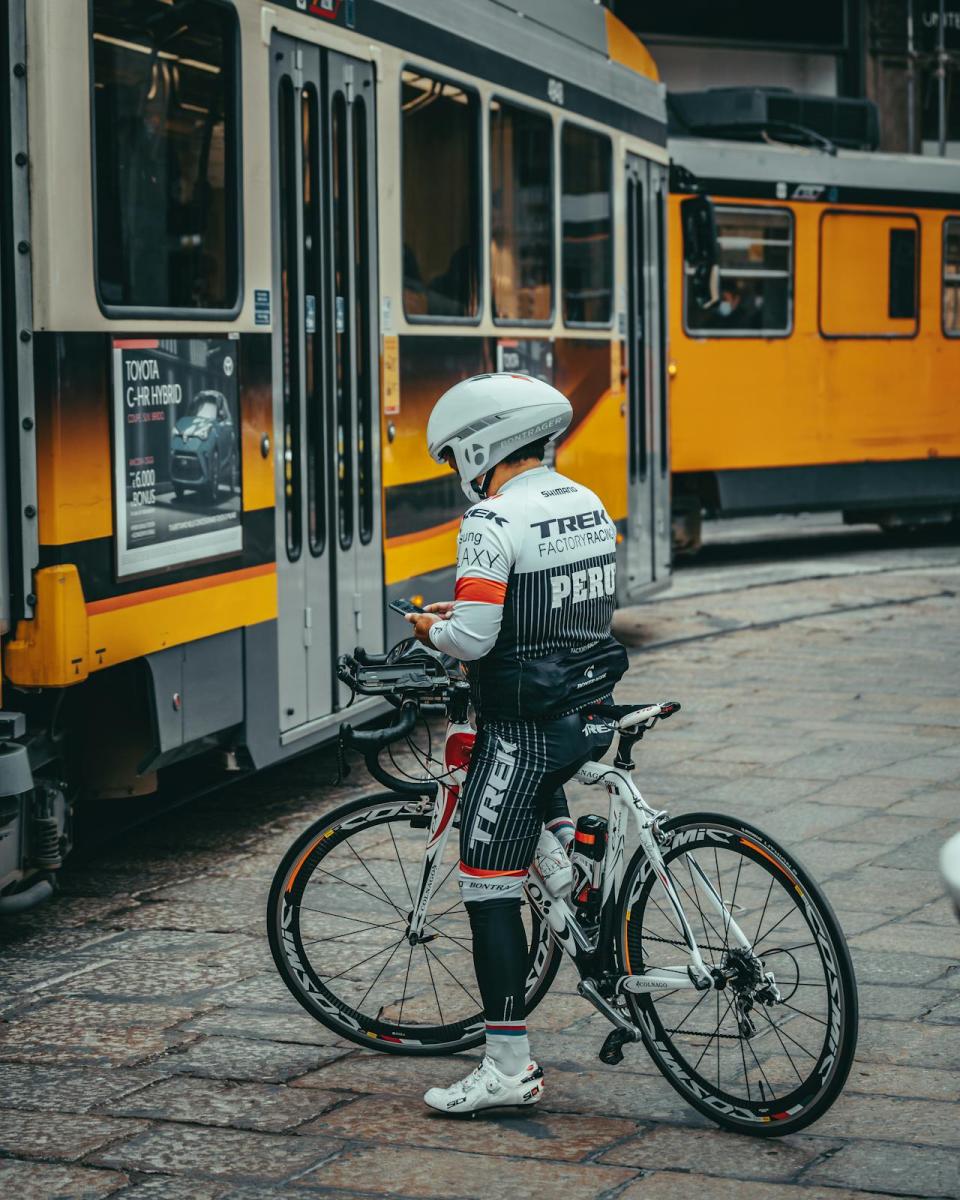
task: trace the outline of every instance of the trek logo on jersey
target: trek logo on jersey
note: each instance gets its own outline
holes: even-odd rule
[[[472,518],[476,518],[493,521],[499,526],[504,526],[509,523],[507,518],[501,516],[492,510],[480,507],[475,507],[465,513],[464,520]]]
[[[550,580],[551,590],[551,609],[559,608],[566,599],[575,605],[586,600],[616,595],[616,565],[614,561],[600,566],[593,566],[563,574],[554,575]]]
[[[559,535],[567,532],[572,533],[594,527],[608,525],[609,521],[603,509],[569,516],[554,518],[541,522],[532,522],[530,528],[538,528],[541,539],[551,537],[551,526],[556,526],[555,533]]]

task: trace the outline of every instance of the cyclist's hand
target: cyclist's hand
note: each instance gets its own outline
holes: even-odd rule
[[[447,619],[451,616],[454,605],[454,601],[446,601],[434,602],[424,606],[424,612],[435,614],[442,619]]]
[[[414,626],[413,633],[417,640],[426,645],[432,645],[429,639],[429,628],[437,621],[441,619],[437,616],[429,613],[415,614],[411,613],[406,615],[405,619]]]

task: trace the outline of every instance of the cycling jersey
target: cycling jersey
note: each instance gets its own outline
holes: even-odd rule
[[[484,671],[494,671],[498,663],[539,658],[556,651],[591,643],[608,635],[615,602],[616,580],[616,528],[594,492],[544,466],[514,476],[492,497],[470,508],[462,519],[459,536],[455,604],[450,619],[433,623],[428,634],[435,648],[467,662],[484,661],[470,673],[475,686]]]

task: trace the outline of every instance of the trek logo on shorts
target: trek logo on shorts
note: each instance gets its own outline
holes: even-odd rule
[[[492,841],[492,833],[498,819],[502,801],[512,782],[517,766],[517,745],[498,738],[498,747],[490,772],[490,776],[485,785],[469,839],[470,846],[477,842],[488,843]],[[481,822],[486,822],[487,828],[481,827]]]

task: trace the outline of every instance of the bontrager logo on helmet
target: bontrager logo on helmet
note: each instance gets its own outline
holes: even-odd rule
[[[467,499],[484,498],[492,469],[511,453],[534,441],[555,438],[566,430],[572,419],[572,408],[568,400],[552,386],[532,377],[513,373],[489,373],[472,377],[457,384],[442,395],[434,407],[427,425],[427,443],[430,454],[438,462],[449,461],[451,455]],[[477,482],[481,474],[488,477]]]

